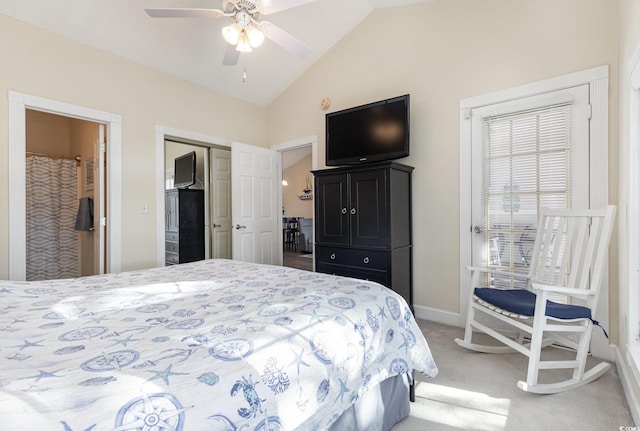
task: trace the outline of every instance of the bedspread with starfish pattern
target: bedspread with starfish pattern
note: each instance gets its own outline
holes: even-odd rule
[[[27,282],[0,281],[0,422],[15,429],[75,431],[130,430],[239,430],[264,431],[324,429],[367,390],[387,378],[415,369],[429,377],[438,373],[429,348],[406,303],[398,294],[376,283],[282,267],[225,260],[208,260],[189,264],[74,279]]]

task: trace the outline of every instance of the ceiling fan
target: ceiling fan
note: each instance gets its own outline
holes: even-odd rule
[[[302,58],[309,56],[312,50],[305,44],[293,36],[272,23],[262,20],[262,16],[271,14],[315,1],[316,0],[222,0],[222,9],[190,8],[155,8],[145,9],[146,13],[152,18],[217,18],[228,17],[235,22],[222,28],[222,34],[228,45],[223,61],[223,65],[233,65],[237,64],[240,52],[251,52],[253,48],[260,46],[266,37],[287,50]]]

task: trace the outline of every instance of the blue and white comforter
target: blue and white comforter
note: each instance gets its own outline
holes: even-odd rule
[[[286,268],[224,260],[210,260],[190,264],[110,275],[41,282],[0,282],[0,421],[3,429],[79,431],[126,430],[245,430],[250,431],[319,430],[328,426],[365,391],[388,377],[415,369],[429,377],[438,373],[428,346],[405,302],[395,293],[375,283]]]

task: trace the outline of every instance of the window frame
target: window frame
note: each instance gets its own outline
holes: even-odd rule
[[[636,372],[640,371],[640,45],[638,45],[629,63],[628,73],[630,110],[629,123],[629,168],[628,215],[627,223],[628,239],[628,307],[622,323],[629,355],[635,367]]]

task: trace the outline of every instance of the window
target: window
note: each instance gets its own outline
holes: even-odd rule
[[[538,215],[541,207],[568,208],[571,201],[570,191],[572,164],[571,154],[573,102],[567,102],[540,108],[485,117],[482,121],[482,189],[481,201],[483,216],[481,265],[486,268],[497,269],[526,273],[528,269],[535,236]],[[525,287],[521,279],[500,280],[492,278],[491,283],[497,287]]]

